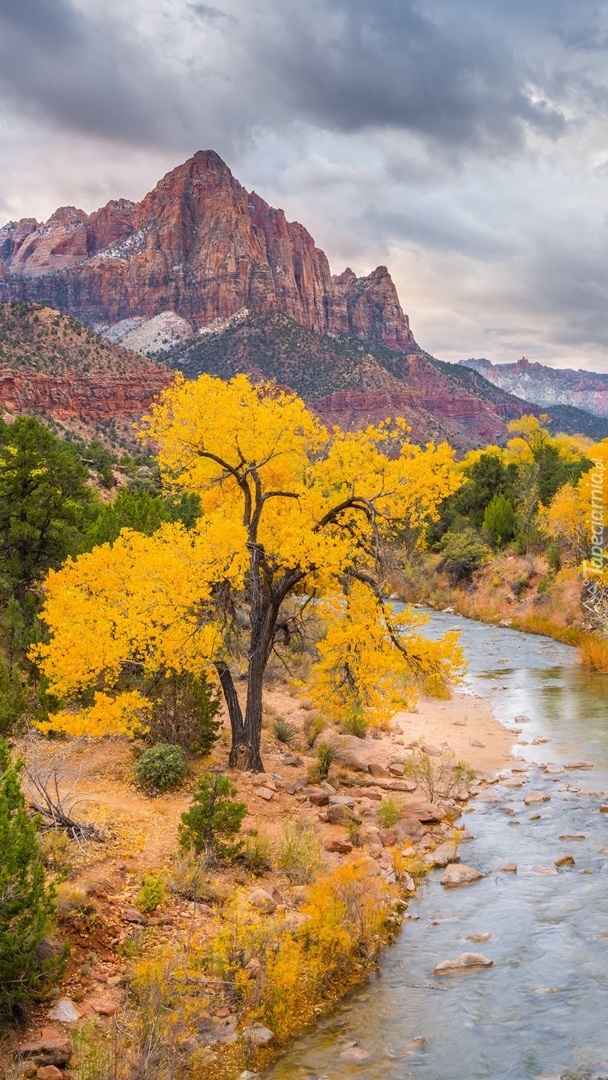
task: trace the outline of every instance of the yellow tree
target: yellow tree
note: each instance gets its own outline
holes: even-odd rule
[[[449,445],[418,447],[407,441],[405,424],[383,424],[358,432],[328,431],[296,396],[239,375],[228,383],[205,375],[194,383],[178,378],[145,420],[144,434],[155,442],[165,488],[198,494],[204,513],[193,530],[170,522],[149,538],[125,529],[117,539],[71,561],[48,577],[43,615],[50,641],[37,649],[37,656],[55,694],[69,701],[80,698],[81,709],[71,704],[49,721],[50,727],[75,732],[133,731],[145,725],[146,700],[131,684],[125,688],[125,673],[166,674],[185,671],[219,678],[232,724],[231,764],[261,770],[260,742],[264,674],[276,642],[289,640],[295,616],[308,597],[323,601],[330,611],[330,631],[320,646],[318,684],[335,714],[353,704],[377,719],[407,697],[409,684],[429,673],[449,678],[462,660],[453,637],[430,643],[385,601],[381,550],[404,525],[421,531],[436,515],[436,506],[459,486]],[[246,663],[247,697],[243,716],[233,681],[233,659]],[[365,656],[365,665],[349,663],[346,654]],[[327,690],[333,678],[335,697]]]

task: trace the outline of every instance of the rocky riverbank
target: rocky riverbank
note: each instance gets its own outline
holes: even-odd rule
[[[103,830],[105,840],[79,850],[66,842],[64,882],[58,885],[60,935],[71,942],[71,959],[66,978],[53,1000],[32,1011],[26,1032],[11,1032],[4,1046],[7,1063],[16,1051],[24,1076],[80,1076],[90,1053],[111,1055],[118,1025],[136,1041],[143,994],[136,981],[149,979],[142,957],[181,957],[185,942],[195,940],[201,956],[220,941],[234,915],[232,899],[236,894],[261,931],[285,934],[285,941],[298,943],[300,927],[307,922],[309,891],[325,881],[330,891],[343,873],[378,890],[378,903],[388,905],[381,939],[392,940],[408,898],[430,868],[459,862],[460,816],[471,793],[482,790],[508,759],[513,737],[493,717],[486,699],[457,692],[450,701],[423,698],[412,711],[396,715],[388,730],[360,737],[319,729],[310,746],[314,715],[308,702],[278,684],[268,691],[264,751],[266,774],[231,774],[248,811],[244,826],[246,850],[258,850],[259,858],[219,868],[205,881],[202,894],[192,901],[175,853],[178,818],[190,802],[188,790],[150,800],[131,783],[132,748],[124,741],[49,743],[40,739],[22,748],[34,768],[57,769],[61,783],[80,799],[81,812]],[[236,993],[200,962],[205,993],[188,991],[189,1023],[175,1026],[171,1036],[183,1063],[196,1059],[199,1077],[235,1077],[262,1064],[302,1022],[298,1014],[284,1019],[280,1032],[273,1030],[263,996],[255,1008],[244,1008]],[[337,980],[317,993],[315,1015],[327,1009],[374,964],[379,946],[354,951]],[[301,871],[282,856],[287,821],[303,828],[317,855],[314,869]],[[166,897],[151,915],[137,905],[142,881],[151,874],[163,878]],[[327,776],[311,782],[316,745],[329,740],[336,754]],[[274,735],[277,717],[292,729],[288,746]],[[409,763],[417,757],[430,768],[431,788],[424,772],[413,776]],[[216,755],[219,766],[226,751],[220,744]],[[459,780],[453,781],[453,765],[460,765]],[[261,966],[269,958],[250,957]]]

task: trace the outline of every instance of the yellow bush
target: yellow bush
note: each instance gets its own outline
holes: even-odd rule
[[[253,912],[245,898],[237,896],[228,906],[224,923],[208,947],[201,950],[203,965],[226,980],[244,1013],[244,1022],[260,1020],[272,1029],[279,1043],[311,1021],[359,979],[375,958],[392,931],[394,905],[398,895],[397,889],[387,884],[367,859],[341,866],[310,887],[307,900],[300,910],[305,919],[295,925],[287,912],[270,917]]]

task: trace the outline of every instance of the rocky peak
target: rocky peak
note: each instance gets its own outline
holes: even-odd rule
[[[164,176],[139,204],[115,199],[90,216],[73,207],[62,207],[42,226],[30,219],[11,230],[0,232],[0,300],[31,300],[45,303],[93,325],[112,325],[128,318],[150,318],[169,310],[199,328],[217,319],[231,318],[237,311],[281,312],[318,333],[349,334],[408,352],[418,350],[386,266],[377,268],[367,277],[357,277],[350,268],[332,280],[327,258],[301,223],[288,221],[283,210],[271,207],[255,191],[248,194],[216,152],[200,151]]]
[[[335,285],[347,285],[356,282],[356,276],[353,270],[349,266],[339,275],[333,275],[332,280]]]
[[[88,216],[84,211],[73,206],[59,207],[44,224],[42,227],[46,229],[51,229],[59,227],[67,227],[84,223],[88,221]]]

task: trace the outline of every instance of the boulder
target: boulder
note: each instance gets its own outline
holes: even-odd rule
[[[47,1014],[50,1019],[58,1021],[62,1023],[75,1023],[81,1016],[73,1001],[69,998],[65,997],[59,999],[53,1007]]]
[[[25,1059],[31,1060],[38,1066],[51,1065],[61,1068],[68,1064],[73,1052],[73,1046],[70,1038],[63,1034],[49,1028],[43,1030],[40,1037],[22,1044],[19,1048],[19,1055]]]
[[[325,844],[325,851],[343,854],[349,854],[353,849],[353,844],[349,841],[338,838],[328,840]]]
[[[479,933],[475,933],[467,936],[465,940],[475,943],[484,943],[492,939],[492,935],[487,932],[481,932]]]
[[[264,785],[256,787],[256,792],[255,792],[258,797],[260,797],[266,801],[272,800],[275,794],[275,790],[271,789]]]
[[[383,829],[380,829],[378,835],[381,842],[384,847],[389,847],[395,845],[398,841],[399,837],[395,828],[387,828]]]
[[[567,854],[560,857],[554,861],[554,866],[558,867],[575,864],[575,858],[571,854]]]
[[[49,1065],[38,1068],[36,1074],[36,1080],[63,1080],[63,1074],[60,1069],[53,1065]]]
[[[117,1003],[107,999],[96,999],[90,1002],[91,1007],[99,1016],[112,1016],[115,1014],[117,1007]]]
[[[495,872],[498,873],[510,873],[517,874],[517,862],[506,862],[497,868]]]
[[[271,789],[276,789],[276,782],[271,774],[262,773],[258,773],[254,775],[252,780],[254,787],[266,786]]]
[[[536,791],[530,791],[524,797],[524,801],[525,805],[535,805],[550,801],[550,797],[548,794]]]
[[[461,864],[449,864],[440,879],[442,885],[446,887],[455,887],[472,883],[486,876],[474,868]]]
[[[341,1052],[339,1056],[341,1060],[349,1061],[362,1061],[368,1059],[370,1055],[369,1052],[356,1044],[348,1046]]]
[[[329,800],[330,806],[336,806],[350,808],[355,808],[355,798],[351,796],[339,795],[332,795]]]
[[[589,762],[582,760],[576,760],[571,762],[565,763],[564,768],[570,770],[584,770],[593,768],[593,764]]]
[[[331,824],[346,824],[353,819],[353,815],[348,808],[340,805],[336,806],[330,804],[324,814],[322,819]]]
[[[274,1040],[275,1036],[273,1032],[262,1024],[258,1022],[251,1025],[243,1030],[242,1035],[245,1040],[254,1046],[265,1047],[269,1046]]]
[[[143,926],[147,924],[148,920],[144,914],[133,907],[126,907],[123,917],[126,922]]]
[[[488,968],[493,966],[493,961],[482,954],[465,952],[453,960],[447,960],[442,962],[436,966],[433,973],[437,975],[440,975],[467,970]]]
[[[303,765],[303,759],[298,755],[287,754],[281,759],[283,763],[287,766],[296,767]]]
[[[546,876],[558,876],[558,871],[554,867],[550,867],[541,865],[534,865],[531,870],[535,873]]]
[[[250,904],[253,908],[266,914],[272,914],[276,909],[277,905],[272,895],[264,889],[259,888],[254,890],[249,897]]]
[[[321,788],[310,787],[303,789],[303,793],[308,799],[312,805],[319,806],[327,806],[329,803],[330,796],[328,792]]]
[[[442,821],[445,815],[444,809],[430,802],[414,801],[404,804],[404,813],[409,816],[413,816],[423,823],[438,823]]]
[[[434,851],[428,853],[425,857],[425,863],[429,866],[435,868],[445,868],[448,864],[460,862],[460,858],[457,845],[453,842],[445,842],[437,847]]]
[[[389,774],[393,776],[400,777],[404,775],[404,765],[400,763],[396,762],[389,765]]]
[[[281,786],[285,792],[289,795],[294,795],[306,785],[302,782],[296,781],[282,781]]]
[[[424,836],[425,828],[421,823],[418,818],[408,815],[406,815],[398,821],[394,827],[396,833],[399,841],[403,841],[409,839],[416,841],[420,840]]]
[[[368,771],[372,777],[381,778],[388,778],[390,774],[388,770],[383,766],[376,762],[372,762],[368,764]]]

